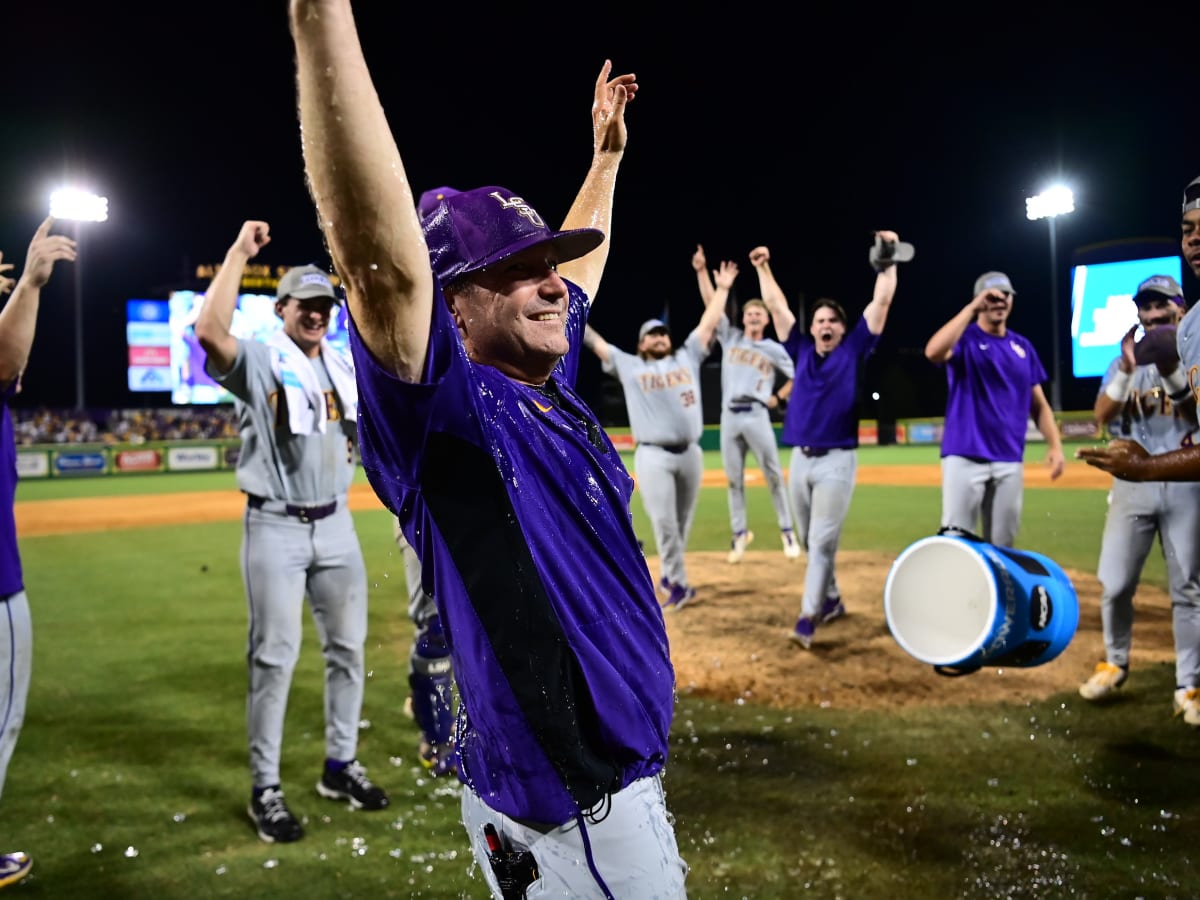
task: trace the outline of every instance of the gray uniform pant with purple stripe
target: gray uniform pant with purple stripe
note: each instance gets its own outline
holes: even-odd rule
[[[661,576],[674,585],[689,585],[685,563],[685,553],[703,476],[703,453],[696,442],[679,453],[650,444],[638,444],[635,453],[635,471],[638,490],[642,497],[645,512],[651,523],[660,560]]]
[[[247,508],[241,557],[249,614],[247,725],[253,786],[262,787],[280,784],[280,757],[286,709],[293,671],[301,649],[303,604],[307,595],[325,661],[324,709],[326,756],[332,759],[355,759],[364,684],[364,646],[367,628],[367,583],[365,565],[350,512],[342,499],[335,514],[309,523],[283,514]]]
[[[837,584],[835,562],[841,532],[850,504],[855,484],[858,455],[854,449],[831,449],[822,456],[806,457],[800,448],[794,448],[789,467],[789,487],[793,507],[796,533],[807,553],[807,565],[801,615],[812,618],[817,615],[827,597],[840,597],[840,590]]]
[[[1110,506],[1106,519],[1097,574],[1102,587],[1101,608],[1107,662],[1124,667],[1129,665],[1134,616],[1133,601],[1143,567],[1157,535],[1163,547],[1171,599],[1176,656],[1176,684],[1183,687],[1200,687],[1200,541],[1200,483],[1131,482],[1115,479],[1110,495]]]
[[[2,793],[6,778],[7,769],[15,748],[25,716],[27,694],[30,686],[32,659],[32,631],[30,610],[26,594],[21,590],[0,604],[0,793]]]
[[[967,531],[996,546],[1013,547],[1020,526],[1023,498],[1023,463],[978,461],[964,457],[951,455],[942,458],[942,527],[953,526]]]

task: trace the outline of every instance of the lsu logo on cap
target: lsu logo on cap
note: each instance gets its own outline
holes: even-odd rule
[[[515,210],[518,214],[526,218],[537,228],[546,228],[545,223],[541,216],[522,198],[516,196],[505,199],[497,190],[488,194],[500,203],[503,208]]]

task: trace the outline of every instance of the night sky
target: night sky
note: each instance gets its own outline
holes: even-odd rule
[[[1069,378],[1069,265],[1077,249],[1130,238],[1161,238],[1176,248],[1181,190],[1200,170],[1193,125],[1195,69],[1181,38],[1191,23],[1143,4],[1103,23],[1014,6],[972,6],[960,15],[900,14],[899,5],[818,15],[793,6],[781,19],[751,5],[695,6],[669,14],[652,8],[516,4],[482,13],[465,4],[423,6],[374,2],[356,6],[367,59],[415,186],[501,184],[524,196],[552,223],[561,220],[589,164],[591,87],[605,57],[639,77],[641,92],[627,114],[630,139],[618,186],[611,256],[591,322],[609,341],[632,350],[639,321],[667,310],[677,343],[700,317],[690,253],[703,242],[712,268],[725,257],[742,267],[736,291],[743,300],[758,293],[747,251],[759,243],[771,247],[773,270],[790,298],[836,297],[856,320],[874,283],[866,258],[873,228],[892,228],[917,247],[916,259],[902,268],[890,320],[866,380],[884,399],[864,416],[940,415],[945,377],[920,355],[926,338],[970,299],[974,278],[989,268],[1008,272],[1019,294],[1009,327],[1030,337],[1051,368],[1049,226],[1026,220],[1024,200],[1058,177],[1074,188],[1077,210],[1056,224],[1064,408],[1091,408],[1098,382]],[[95,407],[169,405],[169,396],[127,392],[124,305],[129,298],[165,298],[167,289],[190,281],[197,264],[219,262],[246,217],[268,220],[275,240],[259,259],[270,264],[328,263],[304,183],[295,106],[292,51],[283,0],[182,5],[88,4],[21,5],[5,13],[0,248],[18,268],[53,187],[68,180],[109,197],[110,219],[85,228],[81,263],[87,404]],[[70,407],[74,401],[74,271],[61,265],[46,291],[21,406]],[[581,391],[595,401],[604,380],[590,357],[581,367]]]

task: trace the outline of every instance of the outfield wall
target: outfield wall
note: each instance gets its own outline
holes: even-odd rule
[[[17,469],[20,479],[77,477],[227,470],[236,468],[240,443],[237,439],[121,444],[68,445],[64,444],[23,446],[17,448]],[[919,445],[940,444],[944,420],[940,418],[900,420],[894,424],[894,442],[890,426],[883,432],[875,420],[861,420],[859,430],[859,444],[865,446],[889,443]],[[1060,412],[1059,421],[1064,441],[1096,441],[1099,435],[1092,412]],[[611,428],[607,432],[618,450],[632,450],[635,445],[629,428]],[[720,450],[719,425],[705,426],[700,442],[703,450]],[[1026,440],[1031,443],[1042,442],[1044,438],[1030,420]],[[777,442],[781,434],[781,423],[774,425]]]

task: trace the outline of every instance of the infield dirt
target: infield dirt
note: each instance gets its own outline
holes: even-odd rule
[[[687,565],[698,596],[687,608],[665,616],[680,693],[780,707],[888,708],[916,705],[958,705],[1024,702],[1075,689],[1104,655],[1099,611],[1100,589],[1094,573],[1067,570],[1079,597],[1080,621],[1076,635],[1059,657],[1038,667],[989,669],[951,679],[906,654],[890,636],[883,611],[883,587],[894,557],[878,553],[843,551],[838,556],[838,577],[848,615],[818,630],[812,650],[803,650],[786,638],[798,615],[805,568],[803,560],[787,561],[774,535],[762,535],[740,564],[729,565],[723,552],[689,552]],[[244,511],[244,496],[235,490],[197,493],[17,502],[17,530],[21,537],[238,519]],[[1170,602],[1164,590],[1142,585],[1137,594],[1136,629],[1131,669],[1174,660]],[[860,484],[939,485],[938,466],[863,466],[857,471]],[[1071,462],[1057,488],[1107,488],[1111,477],[1085,465]],[[367,484],[353,486],[349,504],[355,511],[382,507]],[[1045,468],[1033,464],[1026,469],[1027,486],[1049,485]],[[724,485],[723,472],[708,471],[706,485]],[[945,590],[931,584],[930,605],[936,605]],[[746,480],[761,483],[761,473],[753,469]],[[651,556],[649,565],[657,580],[658,560]],[[1169,715],[1170,697],[1163,704]]]

